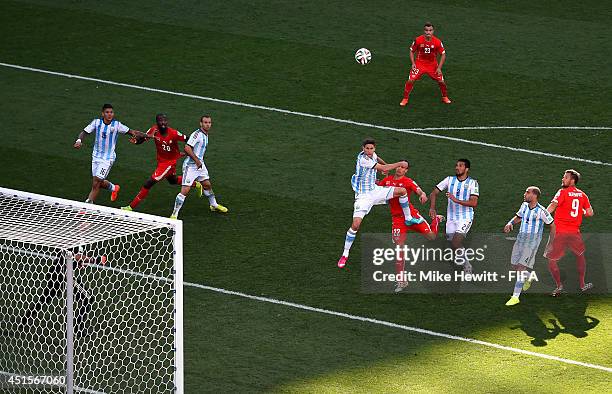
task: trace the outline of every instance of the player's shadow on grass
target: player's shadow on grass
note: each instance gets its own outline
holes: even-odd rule
[[[521,329],[527,336],[531,337],[531,344],[539,347],[547,345],[547,341],[555,339],[559,334],[569,334],[577,338],[583,338],[589,335],[587,331],[592,329],[599,324],[599,320],[594,317],[586,315],[587,302],[587,298],[579,296],[570,297],[568,296],[555,299],[546,297],[538,300],[538,302],[531,302],[521,308],[517,308],[512,311],[515,318],[519,321],[519,325],[511,327],[511,329]],[[547,324],[541,319],[539,313],[545,313],[548,311],[556,318],[548,319]]]

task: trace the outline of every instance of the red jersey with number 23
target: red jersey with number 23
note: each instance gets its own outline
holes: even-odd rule
[[[395,186],[400,187],[404,187],[407,191],[409,200],[412,192],[416,192],[419,187],[412,179],[404,176],[399,179],[394,179],[394,176],[387,176],[378,182],[378,185],[386,187]],[[401,217],[402,222],[404,219],[404,214],[401,206],[399,202],[399,197],[396,197],[389,200],[389,205],[392,217]],[[419,212],[411,203],[410,206],[411,216],[418,216]]]
[[[591,207],[588,196],[582,191],[574,186],[560,189],[559,190],[551,201],[557,203],[557,207],[555,211],[554,218],[557,233],[575,233],[580,232],[580,227],[583,217],[584,211]]]
[[[169,127],[166,130],[166,136],[162,135],[156,124],[147,131],[147,136],[152,137],[155,142],[157,154],[157,162],[175,162],[181,157],[178,141],[186,141],[186,136],[181,133],[177,130]]]
[[[416,38],[411,45],[410,50],[417,55],[415,61],[417,68],[434,68],[438,66],[437,55],[445,53],[445,50],[441,40],[434,36],[428,41],[423,34]]]

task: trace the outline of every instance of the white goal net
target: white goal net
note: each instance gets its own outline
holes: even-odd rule
[[[183,393],[182,294],[182,222],[159,217],[0,188],[0,392],[14,393],[33,392],[56,393],[73,392],[100,393]]]

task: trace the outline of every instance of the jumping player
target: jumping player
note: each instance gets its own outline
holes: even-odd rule
[[[403,187],[385,186],[380,186],[376,184],[376,177],[377,171],[385,172],[391,170],[396,169],[401,166],[404,162],[397,162],[389,165],[375,154],[376,142],[372,139],[365,139],[362,144],[362,150],[357,156],[355,173],[351,179],[351,183],[355,196],[353,219],[352,223],[346,234],[344,248],[342,255],[336,264],[340,268],[344,268],[347,262],[350,250],[363,219],[370,211],[374,205],[380,205],[393,198],[397,197],[403,213],[405,222],[408,225],[418,224],[424,221],[422,218],[413,218],[410,213],[407,190]]]
[[[542,238],[543,229],[545,224],[550,225],[551,233],[555,233],[555,226],[552,215],[538,202],[541,192],[539,188],[535,186],[529,186],[524,193],[524,201],[519,209],[513,217],[505,226],[503,230],[506,234],[512,231],[515,224],[521,223],[518,235],[512,250],[511,261],[512,267],[514,271],[521,272],[517,276],[512,297],[506,302],[505,306],[513,306],[520,302],[519,298],[522,290],[526,290],[530,287],[531,283],[522,276],[522,272],[533,269],[537,252]]]
[[[592,217],[594,213],[587,195],[575,186],[580,181],[580,173],[573,169],[567,169],[562,178],[562,188],[558,190],[547,209],[552,215],[553,211],[556,225],[556,231],[551,233],[544,257],[549,261],[548,267],[556,283],[556,289],[551,293],[553,297],[559,296],[564,289],[560,276],[558,261],[565,255],[565,251],[568,247],[576,257],[576,265],[579,278],[579,287],[583,293],[593,287],[593,283],[585,283],[586,261],[584,256],[585,246],[580,231],[583,216]]]
[[[94,203],[99,193],[100,187],[111,191],[111,202],[116,200],[120,189],[120,185],[115,185],[106,179],[116,158],[115,148],[118,137],[118,134],[129,134],[133,137],[141,137],[145,134],[136,130],[132,130],[114,118],[114,111],[111,104],[104,104],[102,108],[102,117],[95,119],[81,131],[73,146],[77,149],[81,149],[82,141],[86,135],[95,132],[95,137],[92,155],[92,188],[86,200],[87,203]]]
[[[399,106],[407,106],[410,93],[414,86],[414,82],[418,80],[425,74],[438,83],[442,97],[442,102],[446,104],[452,103],[447,94],[447,87],[441,70],[446,58],[445,49],[440,39],[434,36],[434,25],[427,21],[424,26],[424,34],[416,38],[411,45],[409,54],[411,62],[411,70],[408,79],[405,84],[404,94]],[[439,64],[436,56],[440,55],[440,59]]]
[[[131,141],[137,144],[140,144],[149,139],[154,139],[156,147],[157,167],[152,175],[144,184],[137,195],[128,206],[122,207],[123,210],[131,211],[137,207],[141,201],[145,199],[152,187],[160,181],[166,179],[170,185],[180,185],[182,182],[182,176],[176,176],[176,167],[177,161],[181,156],[178,141],[186,142],[186,136],[169,126],[167,115],[159,113],[156,117],[156,124],[151,127],[147,132],[145,138],[136,138]],[[201,185],[197,182],[195,185],[198,190],[199,195],[201,195]]]
[[[437,215],[432,219],[431,227],[424,219],[420,224],[406,225],[403,210],[398,197],[389,200],[389,205],[392,218],[392,238],[394,243],[401,246],[404,245],[408,232],[417,232],[422,234],[428,241],[437,238],[439,223],[445,219],[442,215]],[[406,189],[408,196],[408,201],[412,192],[419,196],[419,200],[421,204],[425,204],[428,200],[426,193],[410,178],[405,176],[411,166],[407,160],[402,160],[400,166],[396,168],[393,176],[389,175],[378,182],[378,185],[385,187],[402,187]],[[405,258],[399,258],[396,263],[396,273],[399,274],[404,271],[405,265]],[[410,211],[412,218],[421,218],[420,212],[409,202]],[[408,282],[399,281],[396,286],[396,293],[404,289]]]

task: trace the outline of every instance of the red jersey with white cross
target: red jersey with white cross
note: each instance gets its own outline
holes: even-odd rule
[[[179,141],[186,141],[186,136],[181,133],[177,130],[169,127],[166,130],[166,135],[162,135],[156,124],[147,131],[147,136],[153,138],[155,142],[157,154],[157,162],[176,162],[179,157],[181,156],[178,144]]]
[[[557,203],[557,207],[554,214],[554,220],[556,228],[556,232],[561,233],[575,233],[579,232],[585,210],[591,207],[588,196],[581,190],[573,186],[560,189],[551,201]]]
[[[403,187],[407,190],[408,198],[409,199],[412,192],[416,193],[419,187],[412,179],[404,176],[398,179],[395,179],[394,176],[387,176],[378,182],[378,185],[386,187],[394,186],[399,187]],[[404,214],[401,206],[399,202],[399,197],[395,197],[388,201],[392,217],[399,217],[403,218]],[[418,215],[418,210],[410,203],[410,209],[411,215],[416,216]]]
[[[434,36],[428,41],[423,34],[414,40],[410,48],[411,51],[417,55],[415,61],[417,68],[434,68],[438,66],[437,57],[438,54],[444,54],[445,50],[441,40]]]

